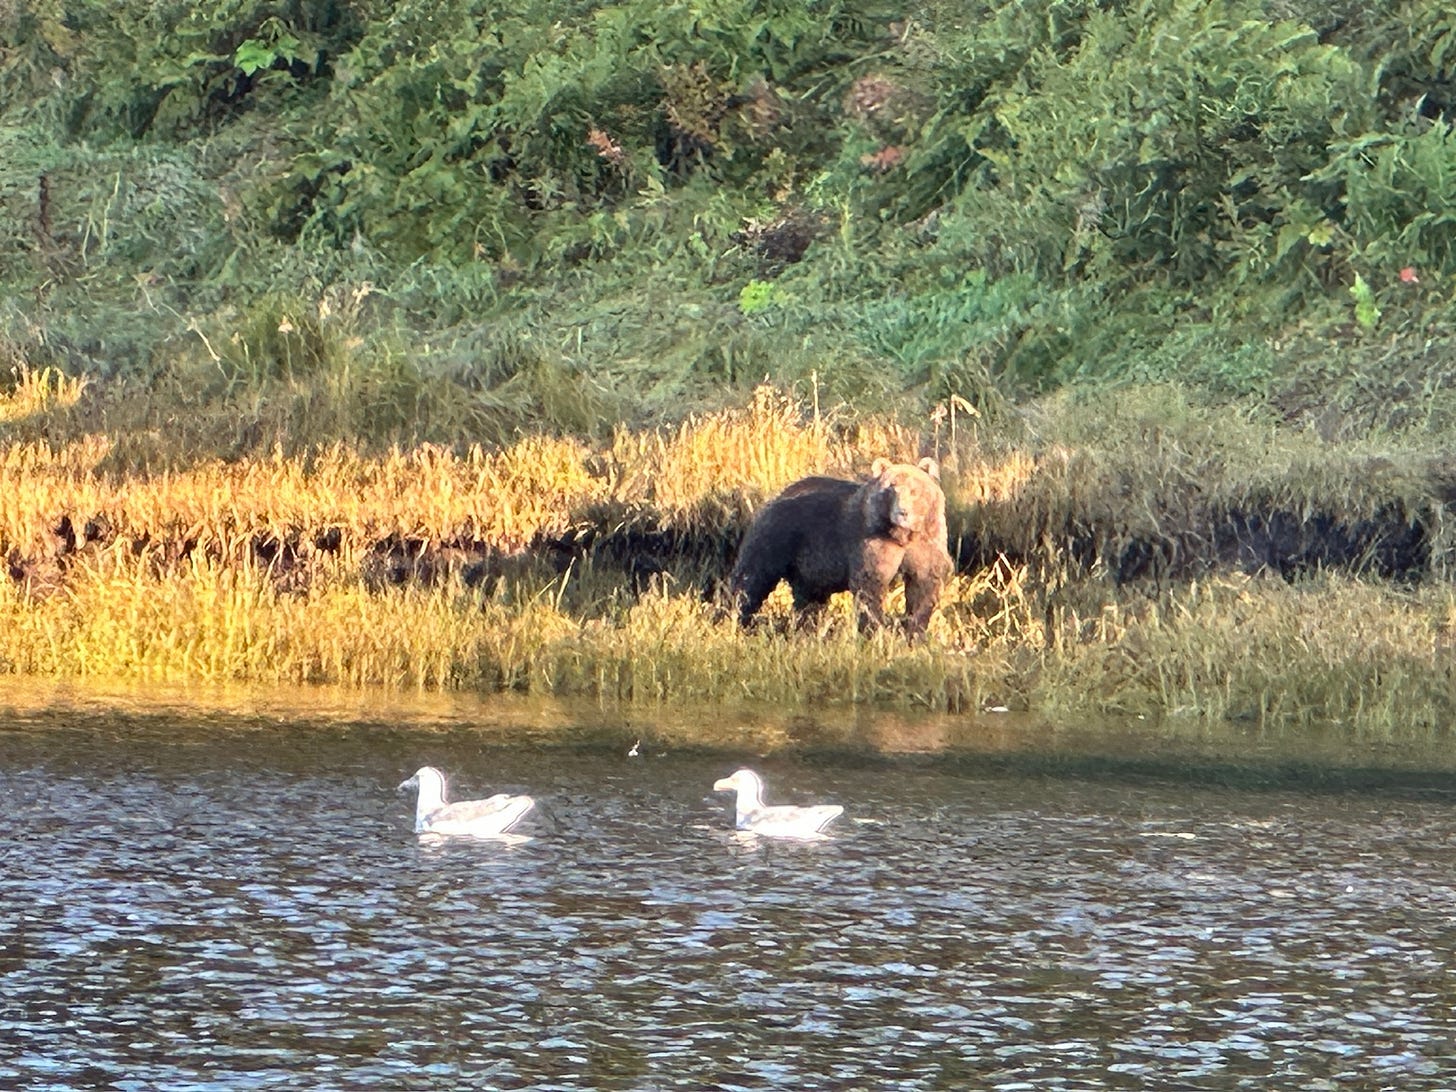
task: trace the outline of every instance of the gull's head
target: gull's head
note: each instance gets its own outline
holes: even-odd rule
[[[397,792],[402,792],[413,789],[419,790],[424,794],[428,794],[432,788],[439,792],[443,792],[445,781],[443,773],[435,767],[426,766],[421,768],[413,775],[398,785]]]
[[[762,794],[762,780],[755,772],[746,768],[741,768],[728,777],[715,781],[713,788],[715,792],[732,791],[754,798],[760,798]]]

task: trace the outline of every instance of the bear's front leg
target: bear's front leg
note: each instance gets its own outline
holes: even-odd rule
[[[892,579],[899,570],[905,550],[891,539],[877,537],[865,541],[850,574],[850,589],[857,605],[860,629],[863,634],[884,626],[884,599]]]
[[[923,543],[919,548],[912,548],[906,551],[902,571],[904,581],[906,605],[905,630],[912,642],[926,632],[930,618],[937,606],[942,589],[954,567],[947,551]]]
[[[905,591],[906,607],[905,628],[907,635],[912,641],[924,635],[931,617],[938,603],[942,582],[939,577],[926,577],[907,572],[905,576]]]

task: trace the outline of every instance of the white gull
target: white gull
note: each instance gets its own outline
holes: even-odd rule
[[[416,789],[418,793],[414,830],[418,834],[452,835],[482,837],[496,837],[508,834],[535,805],[534,799],[526,795],[496,794],[481,800],[446,803],[446,782],[443,773],[435,767],[425,766],[398,786],[398,790]]]
[[[736,791],[736,826],[738,830],[766,836],[808,838],[817,837],[844,811],[841,805],[822,805],[804,806],[784,805],[768,806],[763,803],[763,780],[754,771],[744,768],[714,783],[714,791]]]

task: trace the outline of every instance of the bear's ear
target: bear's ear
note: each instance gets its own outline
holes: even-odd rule
[[[940,472],[938,462],[933,458],[927,457],[920,460],[917,466],[932,478],[938,481],[940,480]]]
[[[877,458],[872,462],[871,473],[871,478],[878,478],[890,464],[889,460],[882,458]]]

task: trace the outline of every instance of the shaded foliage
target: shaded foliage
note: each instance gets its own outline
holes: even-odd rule
[[[1376,6],[1284,0],[989,0],[893,8],[876,0],[548,0],[227,0],[217,5],[42,0],[0,8],[0,199],[20,231],[0,243],[0,331],[34,362],[90,371],[171,366],[207,341],[229,375],[276,380],[280,336],[255,321],[277,298],[309,302],[367,286],[370,302],[325,370],[355,351],[397,376],[400,342],[421,341],[417,370],[498,402],[536,372],[595,393],[582,404],[667,413],[765,375],[858,400],[965,398],[984,409],[1027,389],[1181,376],[1306,413],[1310,389],[1352,390],[1393,337],[1403,386],[1430,393],[1428,419],[1449,417],[1428,338],[1450,318],[1456,145],[1451,135],[1456,18],[1431,0]],[[530,368],[498,367],[498,347],[521,346]]]

